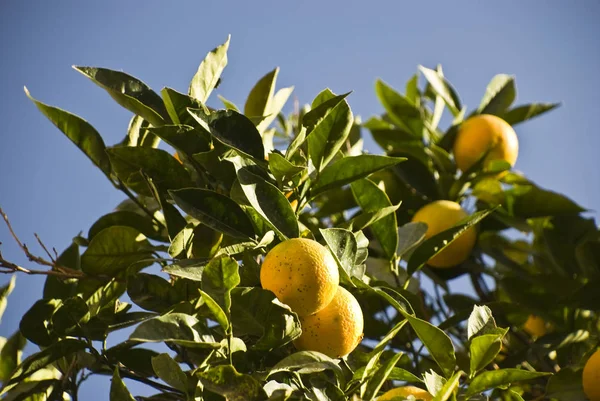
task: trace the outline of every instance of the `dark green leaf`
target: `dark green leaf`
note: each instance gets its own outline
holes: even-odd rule
[[[17,330],[11,337],[7,339],[0,337],[0,382],[5,382],[10,379],[12,374],[21,362],[22,351],[27,342],[26,338]]]
[[[207,100],[212,91],[216,86],[224,69],[228,63],[227,54],[230,41],[230,35],[228,35],[227,40],[221,45],[217,47],[207,54],[205,58],[200,65],[190,84],[189,91],[190,96],[197,99],[204,104]]]
[[[226,110],[216,111],[207,116],[202,110],[189,109],[188,111],[196,121],[214,137],[222,143],[244,154],[259,160],[264,160],[265,152],[260,134],[252,121],[245,116],[233,110]]]
[[[356,203],[366,212],[374,212],[392,206],[392,204],[385,192],[379,188],[376,184],[366,178],[352,182],[351,187]],[[383,250],[384,255],[390,260],[395,256],[398,243],[398,236],[396,214],[392,213],[373,223],[370,227],[377,240],[378,240]]]
[[[353,116],[349,106],[345,99],[347,94],[337,96],[326,101],[319,105],[304,116],[302,123],[307,129],[308,151],[310,157],[317,171],[321,171],[333,158],[341,148],[349,134],[353,123]]]
[[[423,122],[420,110],[409,100],[383,81],[378,79],[375,84],[375,89],[377,96],[384,107],[390,120],[402,131],[411,135],[413,139],[422,137],[423,131]]]
[[[274,177],[280,182],[285,182],[306,169],[303,167],[294,165],[285,158],[278,153],[273,152],[269,154],[269,160],[268,160],[270,169]]]
[[[25,87],[25,93],[34,103],[43,114],[73,142],[78,147],[87,155],[90,159],[106,176],[110,178],[111,168],[110,162],[105,150],[105,145],[103,140],[99,133],[86,121],[75,115],[63,110],[45,104],[38,101],[31,96]]]
[[[148,129],[150,127],[150,123],[138,115],[134,115],[130,121],[126,137],[119,144],[119,146],[146,147],[156,148],[160,143],[160,138],[151,133]]]
[[[509,368],[507,369],[502,369],[482,372],[473,379],[470,384],[465,395],[468,396],[477,394],[490,389],[520,381],[529,380],[545,376],[551,375],[551,373],[541,372],[534,372],[525,370]]]
[[[175,289],[168,281],[161,277],[154,275],[142,273],[138,273],[129,277],[127,281],[127,293],[131,300],[143,309],[160,313],[165,311],[178,302],[181,298]]]
[[[89,309],[85,301],[81,297],[77,296],[75,297],[66,299],[58,309],[54,313],[51,320],[53,328],[56,332],[62,335],[66,334],[71,330],[78,327],[79,325],[87,322],[90,318]]]
[[[166,125],[159,127],[152,127],[147,130],[162,139],[168,144],[176,149],[180,152],[191,155],[196,153],[209,151],[210,150],[208,145],[207,138],[203,137],[197,129],[193,127],[185,125]]]
[[[433,70],[419,65],[419,69],[423,74],[431,86],[434,92],[442,98],[448,107],[452,114],[456,116],[462,108],[461,102],[456,92],[452,86],[443,76],[439,71]]]
[[[20,331],[27,339],[35,344],[42,346],[49,346],[56,340],[57,336],[53,331],[51,325],[52,316],[60,305],[60,300],[50,299],[48,300],[40,300],[34,303],[32,307],[24,314],[20,322]]]
[[[43,292],[43,299],[65,299],[75,295],[77,285],[77,281],[74,279],[64,279],[50,274],[45,281]],[[71,245],[60,254],[56,261],[57,265],[77,271],[81,271],[81,260],[79,250],[79,246],[73,241]]]
[[[211,336],[201,335],[196,328],[200,328],[201,324],[198,319],[190,315],[182,313],[172,313],[150,319],[141,323],[130,336],[128,340],[143,342],[173,342],[188,347],[217,349],[221,347]]]
[[[427,230],[427,224],[420,222],[410,222],[398,228],[398,235],[399,241],[398,245],[397,252],[398,257],[402,257],[410,251],[416,246],[425,238],[425,234]]]
[[[154,196],[149,188],[146,180],[141,173],[147,175],[160,190],[177,189],[194,186],[186,169],[172,156],[166,151],[159,149],[139,147],[115,147],[107,149],[107,151],[115,172],[121,181],[135,191],[143,195],[150,196]]]
[[[243,288],[239,287],[232,291],[232,315],[233,331],[236,336],[240,337],[248,335],[260,338],[252,348],[259,350],[266,351],[278,348],[299,337],[301,333],[300,323],[297,315],[290,310],[287,306],[280,303],[271,292],[258,287]]]
[[[102,68],[74,66],[74,69],[86,76],[96,84],[107,91],[110,96],[121,106],[142,117],[155,126],[159,126],[169,122],[169,117],[161,97],[157,94],[143,82],[123,72],[106,69]]]
[[[159,241],[165,242],[169,241],[163,227],[146,215],[142,215],[135,212],[122,210],[107,214],[101,217],[93,224],[88,233],[88,240],[91,240],[104,229],[113,226],[127,226],[135,229],[149,238]]]
[[[149,244],[145,237],[134,228],[122,226],[111,226],[101,231],[93,238],[88,247],[81,257],[82,269],[86,274],[113,276],[135,264],[141,267],[152,263],[152,256]]]
[[[483,114],[502,115],[514,101],[516,97],[516,89],[514,77],[506,74],[498,74],[491,80],[486,89],[486,92],[477,110],[478,114]]]
[[[352,232],[348,230],[340,228],[330,228],[328,229],[320,229],[320,232],[328,246],[338,265],[341,279],[350,285],[358,249],[356,238]]]
[[[254,174],[247,168],[240,168],[237,172],[238,179],[247,198],[250,203],[258,213],[266,219],[278,233],[286,238],[294,238],[299,236],[298,221],[289,201],[277,188],[260,177]]]
[[[586,210],[569,198],[564,195],[551,191],[543,189],[534,185],[527,185],[525,186],[518,186],[518,192],[509,192],[512,198],[512,211],[515,216],[527,218],[548,216],[569,215],[577,214]]]
[[[204,372],[200,372],[196,374],[203,386],[210,391],[223,396],[229,401],[262,401],[267,399],[266,394],[260,384],[251,376],[238,373],[233,366],[227,365],[224,365],[215,367]]]
[[[185,278],[194,281],[202,281],[202,274],[204,270],[205,266],[209,261],[206,259],[200,259],[196,260],[192,259],[188,259],[165,267],[163,270],[166,273],[173,276]]]
[[[107,357],[109,362],[116,364],[120,363],[129,369],[145,377],[157,377],[152,366],[152,358],[158,355],[157,352],[149,349],[137,347],[135,348],[129,348],[133,345],[124,342],[106,350],[105,354]]]
[[[215,301],[212,297],[205,292],[200,289],[200,294],[202,295],[202,299],[204,303],[208,308],[211,312],[214,319],[223,329],[223,330],[227,332],[231,325],[227,316],[221,305]]]
[[[196,188],[174,191],[169,191],[177,205],[185,212],[213,229],[224,233],[233,237],[245,239],[250,238],[254,238],[254,230],[251,222],[240,206],[228,197],[213,191]]]
[[[114,371],[110,388],[110,401],[135,401],[134,397],[131,395],[126,386],[123,382],[120,376],[118,367],[116,367]]]
[[[82,350],[88,347],[86,343],[82,341],[74,339],[63,339],[49,346],[41,351],[30,356],[24,360],[7,384],[17,383],[30,376],[37,371],[45,367],[61,358],[66,357],[74,353]]]
[[[321,193],[333,188],[345,185],[367,176],[375,172],[397,164],[406,160],[405,158],[401,158],[373,155],[361,155],[359,156],[345,157],[326,167],[314,182],[311,188],[311,197],[314,197]]]
[[[586,396],[583,391],[582,380],[582,369],[577,370],[567,367],[563,367],[560,371],[549,378],[546,389],[546,396],[549,398],[564,401],[578,401],[585,400]]]
[[[159,378],[169,385],[183,392],[187,392],[188,388],[188,378],[177,362],[166,353],[162,353],[152,358],[152,364],[154,371]]]
[[[533,118],[538,116],[544,113],[554,109],[560,105],[560,103],[535,103],[519,106],[507,111],[500,116],[511,125],[515,125]]]
[[[161,94],[166,108],[173,123],[179,125],[185,124],[185,125],[197,127],[197,133],[203,137],[206,141],[206,147],[205,151],[209,150],[208,144],[211,140],[209,132],[204,128],[197,126],[195,119],[189,114],[188,110],[189,108],[200,109],[205,106],[198,100],[190,96],[177,91],[171,88],[166,87],[161,90]]]
[[[425,265],[428,260],[439,253],[453,242],[457,238],[488,215],[495,209],[489,209],[477,212],[460,222],[451,228],[433,236],[425,241],[414,250],[408,262],[407,268],[407,272],[410,276]]]
[[[300,374],[310,374],[320,372],[326,370],[331,370],[339,377],[343,377],[343,371],[335,360],[325,355],[315,351],[298,351],[284,358],[275,365],[269,372],[267,377],[280,372],[297,372]]]

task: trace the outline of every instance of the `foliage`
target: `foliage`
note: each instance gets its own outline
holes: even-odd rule
[[[466,172],[458,172],[450,152],[459,124],[469,115],[492,113],[515,125],[556,107],[546,103],[512,106],[517,93],[513,76],[494,76],[477,108],[470,113],[440,68],[420,67],[401,93],[379,79],[374,87],[385,112],[362,123],[351,112],[348,93],[339,95],[326,88],[308,105],[287,115],[282,110],[293,88],[276,89],[277,68],[260,79],[241,108],[222,98],[224,111],[206,105],[227,63],[229,40],[206,55],[185,94],[167,87],[158,93],[136,78],[122,72],[88,67],[75,68],[134,114],[123,141],[108,147],[96,129],[80,117],[28,97],[92,162],[128,199],[91,224],[88,235],[79,235],[59,257],[29,259],[50,268],[42,296],[23,317],[13,337],[0,339],[0,376],[3,399],[42,400],[76,396],[78,388],[90,374],[111,376],[110,400],[133,400],[125,382],[134,380],[156,388],[157,396],[137,400],[346,400],[370,400],[401,383],[425,387],[437,401],[460,400],[584,399],[579,381],[583,364],[599,343],[600,235],[595,223],[581,215],[585,210],[566,196],[541,188],[520,173],[499,162],[483,171],[480,164]],[[347,358],[335,360],[313,351],[296,352],[291,342],[302,334],[298,316],[259,285],[259,269],[264,255],[280,241],[298,236],[312,238],[329,247],[338,263],[342,285],[356,296],[365,314],[364,340]],[[446,231],[424,241],[425,224],[409,222],[417,209],[438,198],[458,201],[472,216]],[[478,231],[478,245],[464,264],[446,269],[433,269],[425,262],[475,224]],[[542,338],[533,338],[521,328],[529,315],[541,316],[551,328]],[[449,281],[468,276],[475,291],[470,295],[450,292]],[[107,338],[126,328],[134,328],[127,340],[107,349]],[[386,155],[367,154],[362,148],[367,131]],[[2,272],[37,273],[0,257]],[[0,291],[0,313],[15,285],[14,280]],[[20,355],[28,340],[40,349],[22,361]],[[167,345],[162,353],[154,351],[153,343]],[[160,267],[160,274],[149,273],[151,266]],[[439,125],[444,120],[452,121],[446,130]]]

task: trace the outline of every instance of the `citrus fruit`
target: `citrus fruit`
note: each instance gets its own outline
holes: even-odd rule
[[[518,139],[514,130],[507,122],[497,116],[482,114],[468,119],[461,124],[453,148],[455,161],[459,169],[465,172],[471,167],[489,150],[484,162],[484,166],[488,166],[492,160],[505,160],[513,167],[518,157]]]
[[[294,238],[282,242],[276,246],[266,255],[260,271],[260,279],[262,287],[273,292],[280,301],[290,306],[290,308],[300,316],[310,315],[326,307],[332,300],[338,288],[339,282],[339,276],[337,264],[329,250],[324,246],[313,240],[302,238]]]
[[[354,296],[344,288],[340,286],[331,302],[323,309],[312,315],[300,317],[302,332],[301,336],[293,342],[298,350],[318,351],[333,358],[346,356],[355,349],[362,339],[363,335],[363,315],[360,305]]]
[[[534,315],[530,315],[524,325],[523,330],[529,334],[534,337],[540,337],[544,336],[547,332],[546,322],[540,317]]]
[[[585,365],[583,371],[583,388],[585,393],[590,401],[600,401],[600,350],[597,350],[588,360]]]
[[[379,401],[403,400],[411,395],[415,397],[415,399],[420,400],[429,401],[433,399],[431,394],[425,390],[414,386],[405,386],[392,389],[385,393],[376,400]]]
[[[428,204],[417,211],[413,217],[412,222],[422,222],[427,223],[428,227],[425,237],[429,238],[437,234],[450,228],[460,221],[468,216],[466,212],[458,203],[445,200],[440,200]],[[470,228],[443,250],[428,261],[428,264],[434,267],[442,268],[455,266],[465,261],[471,253],[477,238],[477,234],[474,226]]]

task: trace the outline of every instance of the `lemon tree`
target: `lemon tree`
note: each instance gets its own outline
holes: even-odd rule
[[[121,142],[107,145],[99,132],[84,119],[26,93],[33,105],[87,157],[125,199],[73,236],[73,243],[60,253],[44,252],[54,245],[27,246],[11,226],[7,210],[0,212],[6,226],[1,241],[16,240],[30,265],[15,264],[16,255],[0,254],[0,273],[13,274],[9,284],[0,289],[0,315],[10,304],[10,292],[31,290],[19,284],[18,274],[46,275],[45,287],[9,338],[0,338],[0,398],[8,400],[77,400],[79,389],[91,375],[106,377],[106,400],[372,400],[376,399],[471,400],[598,400],[600,237],[596,222],[585,215],[586,210],[565,195],[541,187],[513,168],[518,153],[519,124],[555,108],[558,104],[538,103],[516,105],[515,77],[502,74],[492,77],[479,105],[467,107],[439,67],[418,69],[401,90],[376,80],[375,92],[382,105],[380,116],[357,116],[350,107],[353,95],[322,89],[305,107],[293,109],[287,105],[294,88],[277,87],[277,67],[259,79],[242,106],[231,103],[216,88],[227,65],[230,38],[207,54],[184,91],[166,86],[157,91],[126,72],[92,67],[75,68],[132,115]],[[450,284],[455,279],[468,279],[474,291],[457,293]],[[141,384],[156,392],[152,397],[135,396]],[[362,146],[371,137],[381,149],[368,152]],[[33,352],[22,356],[28,342]]]

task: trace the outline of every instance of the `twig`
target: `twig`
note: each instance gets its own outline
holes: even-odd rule
[[[54,263],[56,262],[55,260],[45,245],[41,240],[38,234],[36,233],[34,233],[34,235],[39,244],[45,252],[51,261]]]

